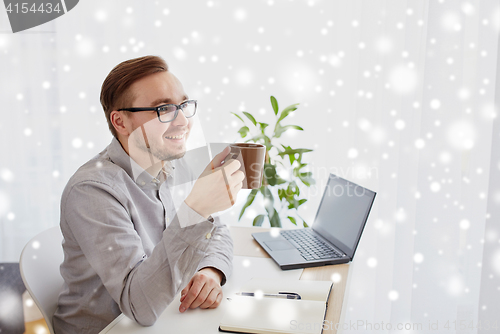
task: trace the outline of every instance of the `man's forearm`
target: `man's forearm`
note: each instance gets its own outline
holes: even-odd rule
[[[164,231],[163,239],[155,248],[151,256],[136,267],[127,279],[119,304],[122,312],[136,320],[140,324],[146,326],[154,324],[157,318],[172,301],[180,287],[186,284],[195,272],[197,268],[195,264],[201,261],[206,255],[207,248],[212,242],[206,239],[205,235],[213,230],[213,225],[208,222],[178,229],[168,228]]]
[[[198,266],[198,270],[208,267],[214,268],[220,271],[223,275],[221,285],[225,284],[227,279],[231,276],[233,267],[232,260],[233,262],[233,241],[227,226],[221,223],[220,217],[214,217],[215,222],[214,223],[217,227],[212,236],[214,240],[207,248],[205,257],[201,261]]]

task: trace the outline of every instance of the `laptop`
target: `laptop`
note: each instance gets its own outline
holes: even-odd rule
[[[277,233],[271,232],[252,233],[253,238],[257,241],[283,270],[338,264],[350,262],[353,258],[374,201],[376,193],[330,173],[329,178],[314,221],[311,228],[287,230],[281,230]]]

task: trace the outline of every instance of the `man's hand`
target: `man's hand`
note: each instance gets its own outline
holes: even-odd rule
[[[209,308],[216,308],[220,303],[222,299],[222,290],[220,283],[222,280],[222,273],[214,268],[208,267],[202,269],[195,274],[185,288],[181,292],[181,299],[180,297],[181,304],[178,310],[182,313],[188,308],[194,309],[199,306],[199,307],[204,309]]]
[[[202,216],[206,218],[213,213],[225,210],[233,206],[239,191],[242,187],[242,182],[245,176],[243,172],[239,170],[241,163],[237,160],[230,160],[221,165],[222,160],[230,153],[230,148],[228,145],[222,152],[215,156],[211,163],[207,167],[195,183],[185,202],[188,206],[197,212]]]

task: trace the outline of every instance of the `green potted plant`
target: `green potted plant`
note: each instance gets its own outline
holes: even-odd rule
[[[237,131],[245,141],[263,144],[266,148],[264,171],[262,186],[258,189],[252,189],[239,215],[239,221],[246,210],[260,193],[263,197],[266,214],[259,214],[253,220],[253,226],[261,226],[267,217],[271,227],[282,227],[282,218],[287,219],[296,226],[300,220],[303,227],[308,227],[308,223],[298,214],[298,208],[306,202],[307,198],[300,198],[299,182],[309,187],[315,183],[311,172],[302,170],[309,164],[302,162],[303,154],[314,150],[303,148],[295,148],[277,143],[283,133],[290,129],[303,130],[299,125],[282,125],[281,122],[291,113],[297,109],[298,103],[288,106],[280,112],[276,98],[272,95],[270,99],[276,121],[271,134],[266,133],[270,130],[269,123],[258,122],[252,114],[243,111],[242,116],[232,112],[244,125]],[[289,178],[284,178],[277,173],[278,164],[285,170],[293,170]],[[276,189],[280,201],[276,201],[270,187]],[[253,126],[253,132],[245,122],[244,117],[250,121]],[[295,210],[295,217],[288,214],[290,210]]]

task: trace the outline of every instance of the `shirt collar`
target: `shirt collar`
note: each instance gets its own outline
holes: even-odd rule
[[[167,179],[167,177],[173,173],[174,168],[172,161],[164,161],[164,165],[157,176],[156,178],[151,175],[138,164],[126,153],[118,139],[113,138],[111,143],[108,147],[108,153],[112,161],[117,165],[126,171],[126,172],[138,185],[143,187],[151,184],[159,186]]]

